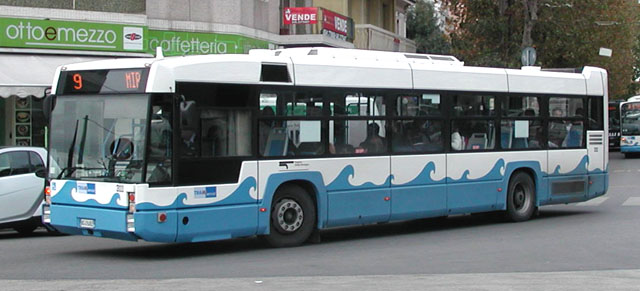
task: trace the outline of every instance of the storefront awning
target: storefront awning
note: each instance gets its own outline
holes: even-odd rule
[[[104,57],[72,56],[44,55],[14,54],[0,54],[0,97],[7,98],[7,97],[16,96],[23,98],[29,96],[44,97],[46,88],[51,88],[56,68],[61,65],[104,59]]]

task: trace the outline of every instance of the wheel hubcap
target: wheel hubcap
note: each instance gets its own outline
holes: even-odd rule
[[[515,188],[513,200],[514,206],[516,210],[522,210],[526,205],[527,196],[525,190],[522,186],[522,185],[518,184]]]
[[[302,208],[296,201],[289,199],[284,199],[277,204],[276,212],[277,222],[281,229],[287,232],[294,232],[299,229],[302,225],[304,218],[304,214]]]

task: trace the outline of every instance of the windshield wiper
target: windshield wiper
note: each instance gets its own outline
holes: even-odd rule
[[[76,120],[76,122],[73,139],[70,147],[68,156],[67,167],[63,169],[59,175],[58,175],[57,179],[61,178],[65,171],[66,170],[70,170],[66,177],[69,177],[76,169],[80,169],[84,167],[73,167],[73,158],[75,151],[75,146],[77,138],[79,120]],[[84,146],[86,138],[86,125],[88,119],[88,115],[85,115],[84,120],[85,120],[84,125],[83,133],[80,144],[81,150],[80,148],[79,161],[80,165],[83,161],[83,156]]]
[[[79,120],[76,120],[75,131],[74,129],[74,134],[71,145],[69,149],[67,164],[67,167],[63,169],[57,178],[59,179],[65,171],[66,169],[70,169],[73,168],[73,157],[75,150],[75,145],[77,137],[78,125]],[[68,174],[67,177],[71,175],[72,174]]]

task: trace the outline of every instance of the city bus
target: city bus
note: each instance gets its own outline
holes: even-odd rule
[[[632,96],[625,102],[620,102],[620,152],[624,154],[625,158],[627,158],[635,154],[640,152],[640,96]]]
[[[607,98],[607,72],[590,66],[570,73],[546,71],[536,67],[512,69],[465,66],[463,62],[451,56],[327,48],[292,48],[273,50],[252,50],[248,55],[211,55],[112,60],[66,65],[58,69],[51,95],[45,102],[50,109],[50,161],[56,161],[61,171],[50,171],[42,219],[60,232],[77,235],[161,242],[196,242],[256,236],[264,237],[273,247],[294,246],[320,238],[322,229],[485,212],[502,212],[509,221],[520,222],[532,218],[540,206],[585,201],[604,194],[608,188]]]
[[[608,109],[609,119],[609,150],[619,150],[620,146],[620,106],[621,100],[617,100],[613,101],[609,101]]]

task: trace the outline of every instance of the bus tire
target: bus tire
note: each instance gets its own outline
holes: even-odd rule
[[[29,224],[27,225],[23,225],[14,227],[14,230],[18,232],[19,234],[24,235],[28,235],[32,233],[38,226],[39,225],[33,224]]]
[[[270,224],[270,233],[266,238],[267,242],[274,247],[285,247],[298,246],[305,242],[310,236],[315,228],[316,218],[316,210],[313,201],[307,192],[302,187],[293,184],[289,184],[278,189],[274,196],[271,207]]]
[[[507,206],[506,217],[509,221],[516,222],[526,221],[532,217],[536,210],[535,195],[535,185],[530,175],[524,172],[516,172],[509,181],[507,196]]]

